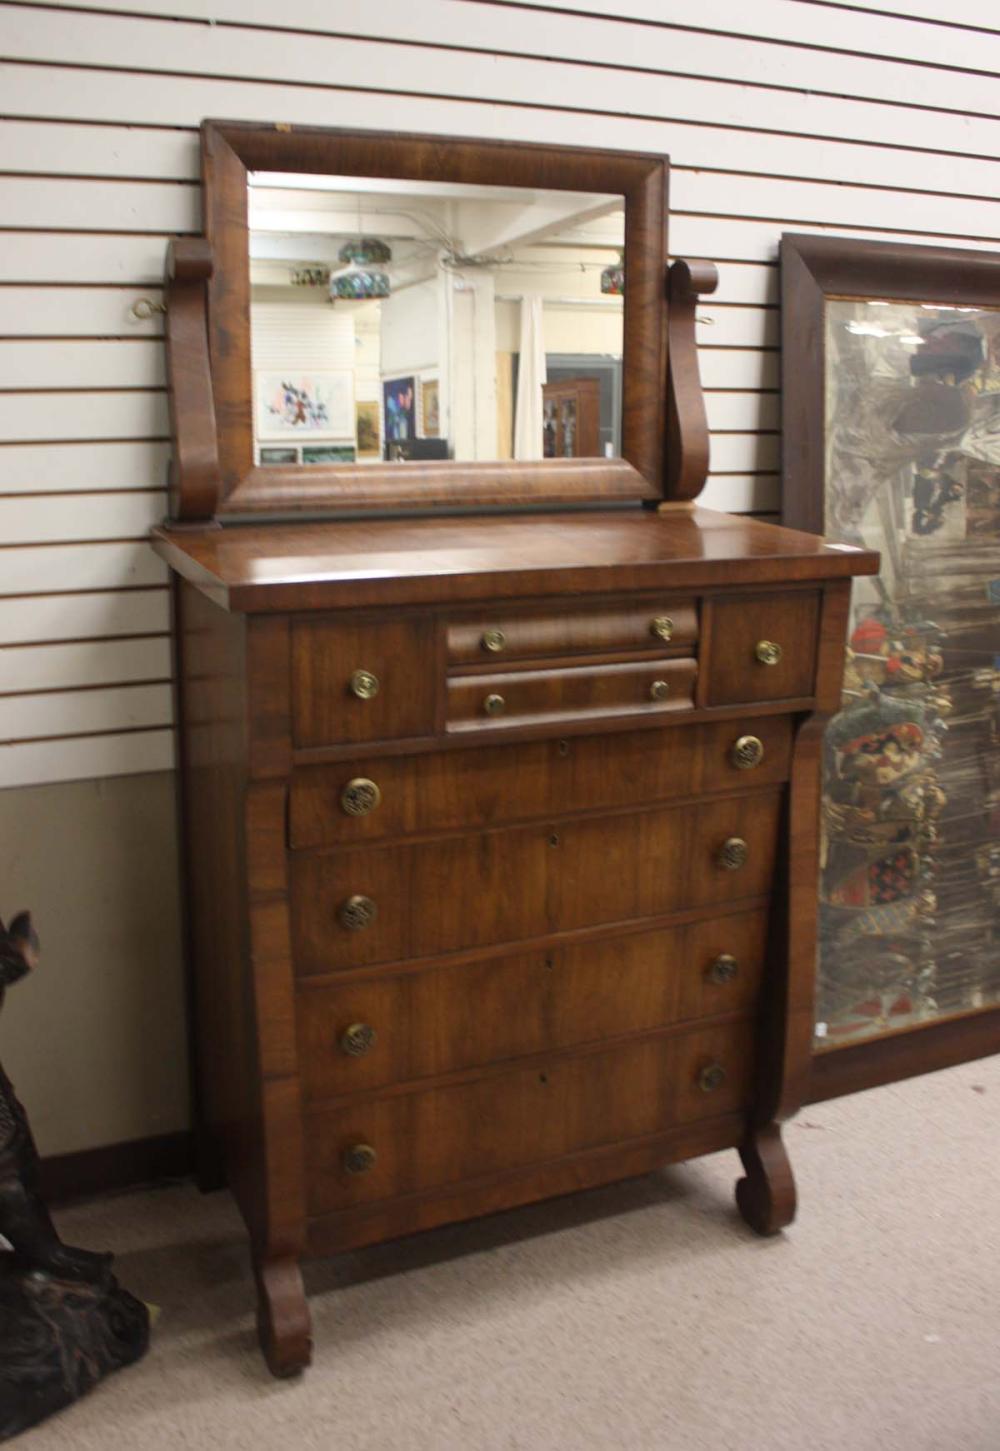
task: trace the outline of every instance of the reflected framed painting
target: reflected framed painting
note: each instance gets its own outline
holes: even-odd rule
[[[827,1097],[1000,1051],[1000,254],[796,235],[782,238],[783,523],[881,551],[880,575],[855,581],[840,710],[826,729],[813,1099]]]

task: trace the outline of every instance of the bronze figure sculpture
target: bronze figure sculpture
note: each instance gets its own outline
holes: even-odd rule
[[[112,1255],[68,1247],[60,1239],[39,1190],[39,1158],[26,1113],[0,1065],[0,1234],[10,1247],[0,1251],[0,1440],[8,1439],[77,1400],[107,1374],[142,1357],[148,1345],[148,1313],[144,1305],[119,1286],[111,1271]],[[0,921],[0,1007],[7,988],[27,975],[38,962],[38,941],[27,912],[15,917],[7,930]]]

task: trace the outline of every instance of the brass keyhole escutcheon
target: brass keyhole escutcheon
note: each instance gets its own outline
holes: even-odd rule
[[[483,704],[483,708],[486,714],[494,717],[500,715],[504,712],[506,704],[503,695],[492,693],[486,696]]]
[[[662,701],[668,699],[670,692],[670,687],[668,682],[664,680],[654,680],[650,686],[650,696],[653,701]]]
[[[674,629],[674,620],[668,615],[654,617],[650,623],[650,632],[652,636],[666,643],[671,641]]]
[[[741,770],[754,769],[762,763],[765,754],[763,742],[758,737],[751,735],[745,735],[738,738],[731,747],[730,758],[734,767]]]
[[[749,858],[749,846],[745,840],[737,837],[731,837],[726,840],[719,849],[717,857],[718,865],[724,869],[732,871],[738,870],[745,866]]]
[[[340,1038],[340,1046],[343,1053],[351,1057],[363,1057],[374,1047],[377,1036],[375,1029],[371,1025],[364,1023],[354,1023],[345,1029]]]
[[[723,1085],[727,1076],[725,1068],[720,1063],[711,1063],[702,1068],[698,1077],[698,1083],[701,1090],[707,1094],[716,1092]]]
[[[367,815],[378,807],[382,798],[381,791],[377,784],[369,778],[357,777],[350,780],[344,788],[341,795],[341,805],[344,812],[349,815],[359,817]]]
[[[367,670],[359,669],[353,672],[350,678],[349,687],[352,694],[359,699],[364,700],[372,699],[379,693],[380,683],[377,676]]]
[[[775,642],[767,640],[760,640],[755,647],[755,655],[758,662],[766,666],[775,666],[781,661],[783,654],[782,646]]]
[[[485,631],[481,638],[482,649],[492,653],[498,653],[504,650],[506,645],[506,637],[504,631],[499,628],[490,628]]]
[[[377,907],[372,899],[364,895],[354,894],[340,904],[337,914],[339,922],[348,931],[358,931],[367,928],[377,917]]]
[[[738,972],[738,963],[736,958],[730,954],[722,953],[717,956],[709,967],[707,976],[712,983],[718,985],[724,985],[734,980]]]
[[[371,1145],[360,1143],[348,1147],[344,1152],[342,1160],[344,1169],[350,1174],[355,1175],[369,1172],[375,1166],[377,1159],[377,1152]]]

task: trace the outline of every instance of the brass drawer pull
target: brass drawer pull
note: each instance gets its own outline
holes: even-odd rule
[[[373,900],[367,896],[355,894],[340,904],[337,913],[339,922],[347,931],[358,931],[367,928],[377,917],[377,907]]]
[[[749,847],[746,841],[737,837],[731,837],[726,840],[719,849],[717,857],[718,865],[725,870],[736,871],[745,866],[749,858]]]
[[[654,680],[650,686],[649,692],[652,700],[657,701],[662,701],[668,699],[670,692],[670,687],[668,682],[664,680]]]
[[[482,649],[492,653],[498,653],[504,650],[506,645],[506,637],[504,631],[499,628],[490,628],[485,631],[481,638]]]
[[[359,699],[364,700],[372,699],[379,693],[380,683],[377,676],[367,670],[359,669],[353,672],[350,678],[349,687],[352,694]]]
[[[733,766],[741,770],[747,770],[754,769],[762,763],[765,754],[763,742],[758,737],[751,735],[745,735],[738,738],[734,743],[730,752],[730,759]]]
[[[711,1063],[702,1068],[698,1076],[698,1084],[703,1093],[709,1094],[715,1092],[723,1085],[727,1076],[725,1068],[720,1063]]]
[[[755,655],[758,662],[766,666],[775,666],[781,661],[783,654],[782,646],[775,642],[767,640],[760,640],[755,647]]]
[[[710,965],[707,971],[707,977],[714,985],[724,985],[734,980],[738,973],[738,963],[736,958],[730,954],[723,953],[718,955]]]
[[[674,628],[674,620],[669,616],[664,615],[655,617],[650,622],[650,632],[652,636],[666,643],[671,641]]]
[[[381,791],[377,784],[369,778],[357,777],[350,780],[342,791],[340,800],[343,811],[350,816],[360,817],[369,814],[379,806],[382,798]]]
[[[495,693],[488,694],[483,703],[483,708],[486,714],[492,716],[498,716],[504,712],[506,703],[503,696]]]
[[[374,1047],[377,1037],[376,1031],[371,1025],[364,1023],[354,1023],[347,1027],[342,1034],[339,1041],[341,1050],[346,1056],[355,1057],[363,1057]]]
[[[346,1172],[353,1175],[367,1173],[375,1166],[377,1159],[376,1150],[368,1144],[360,1143],[351,1146],[344,1151],[342,1162]]]

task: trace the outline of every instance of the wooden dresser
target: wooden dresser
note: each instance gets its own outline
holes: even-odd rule
[[[657,511],[269,525],[159,532],[155,546],[176,572],[182,755],[205,1179],[222,1163],[251,1228],[265,1350],[276,1373],[296,1371],[309,1359],[309,1323],[298,1261],[622,1177],[690,1156],[736,1146],[747,1170],[738,1195],[743,1214],[762,1233],[782,1227],[794,1212],[794,1188],[776,1125],[797,1106],[811,1047],[817,869],[817,766],[823,716],[837,705],[850,574],[873,569],[875,558],[796,533],[682,504]]]

